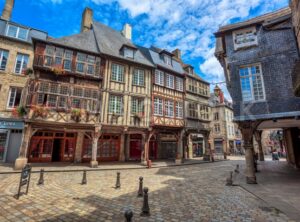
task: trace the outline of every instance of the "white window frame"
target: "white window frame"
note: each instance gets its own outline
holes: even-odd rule
[[[131,114],[140,114],[144,113],[144,98],[136,97],[132,97],[131,108]],[[134,105],[136,110],[134,112],[133,106],[134,108]]]
[[[15,104],[16,97],[17,91],[17,90],[21,90],[21,94],[20,101],[22,100],[22,90],[24,90],[20,87],[11,87],[9,88],[9,92],[6,108],[9,109],[14,109],[15,107],[16,106],[11,106],[9,105],[12,93],[12,89],[15,89],[15,94],[14,92],[15,96],[14,94],[13,104]]]
[[[7,64],[9,57],[9,51],[4,49],[0,49],[0,69],[1,71],[5,71],[6,69]],[[2,64],[3,60],[3,56],[4,52],[7,52],[7,59],[4,69],[1,69]]]
[[[145,71],[142,69],[134,69],[133,72],[133,77],[132,75],[133,80],[132,78],[133,85],[140,86],[144,86],[145,84]],[[136,79],[136,83],[135,81]]]
[[[26,55],[28,59],[27,62],[27,67],[25,68],[28,68],[29,60],[29,55],[21,53],[17,53],[15,61],[14,73],[18,74],[22,74],[24,67],[23,68],[24,64],[24,59]],[[22,56],[21,63],[20,71],[18,72],[16,72],[17,63],[18,55],[21,55]]]
[[[125,68],[124,66],[116,63],[112,63],[111,66],[111,81],[120,82],[124,83],[122,82],[124,82]],[[116,71],[115,76],[116,74],[116,79],[113,79],[113,69],[114,65],[116,67]]]
[[[175,79],[174,75],[173,75],[166,73],[166,87],[172,89],[176,88],[175,87]]]
[[[154,115],[159,116],[163,116],[163,99],[159,98],[160,97],[155,97],[154,100]]]
[[[183,117],[183,102],[176,102],[176,113],[175,114],[176,118],[182,119]]]
[[[174,101],[170,100],[165,100],[165,116],[170,118],[174,118]]]
[[[126,47],[125,46],[123,50],[124,50],[123,54],[124,52],[124,57],[127,58],[135,59],[134,58],[134,50],[130,48]]]
[[[258,43],[256,27],[249,27],[251,28],[242,29],[234,31],[233,34],[234,50],[237,50],[244,47],[248,47],[254,45],[258,45]],[[237,39],[238,35],[242,34],[246,40],[247,36],[247,32],[252,32],[254,36],[254,41],[249,41],[242,43],[237,43]]]
[[[164,77],[164,72],[160,70],[155,70],[155,84],[162,86],[164,86],[164,81],[165,75]]]
[[[183,84],[183,79],[179,77],[174,78],[176,79],[176,90],[181,91],[181,93],[184,89],[183,90],[184,86],[183,88],[184,82]]]
[[[118,95],[109,95],[109,103],[108,110],[109,108],[108,112],[111,114],[115,114],[122,115],[123,113],[123,108],[124,104],[123,103],[124,101],[122,96]],[[117,110],[117,105],[119,101],[120,103],[120,110]],[[111,106],[111,103],[112,101],[113,105],[113,106]],[[112,107],[112,109],[114,110],[111,110],[111,107]],[[120,101],[117,100],[120,99]]]
[[[168,66],[172,66],[172,57],[168,55],[165,54],[164,56],[164,60],[165,64],[170,65]]]
[[[7,27],[6,32],[6,36],[18,39],[25,41],[29,40],[28,39],[28,36],[29,30],[25,28],[10,24],[8,24]],[[17,29],[16,36],[12,36],[8,35],[9,33],[9,28],[11,27],[16,27]],[[26,33],[26,38],[24,39],[19,37],[20,28],[21,29],[28,31]]]
[[[262,68],[261,64],[249,64],[251,65],[241,66],[239,68],[240,86],[241,88],[242,98],[243,102],[256,102],[265,101],[266,96],[265,93],[264,81],[263,77]],[[260,76],[261,80],[261,89],[263,94],[263,98],[259,99],[255,99],[253,84],[253,76]],[[248,78],[250,82],[251,98],[252,99],[245,99],[244,96],[243,92],[242,79],[246,79]],[[258,74],[252,74],[251,69],[253,67],[257,67],[258,65],[260,73]],[[248,70],[248,75],[246,76],[241,76],[241,69],[245,69],[247,68]]]

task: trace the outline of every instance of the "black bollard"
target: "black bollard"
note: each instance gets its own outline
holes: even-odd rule
[[[138,197],[142,197],[143,195],[143,177],[139,177],[139,184]]]
[[[115,188],[118,189],[122,188],[121,187],[120,180],[120,172],[117,172],[116,184]]]
[[[239,164],[236,165],[235,173],[239,173]]]
[[[80,184],[84,185],[87,184],[86,170],[84,170],[83,173],[82,183]]]
[[[128,209],[127,209],[124,214],[126,221],[127,222],[132,222],[133,213],[132,210]]]
[[[38,185],[44,185],[44,169],[41,169],[40,172],[40,177],[38,183]]]
[[[148,190],[150,190],[146,187],[143,189],[144,193],[144,197],[142,211],[140,215],[143,216],[150,216],[150,210],[148,202]]]
[[[226,179],[226,186],[232,186],[233,184],[233,173],[231,170],[229,178]]]

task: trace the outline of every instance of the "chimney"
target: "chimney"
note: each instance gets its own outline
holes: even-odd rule
[[[1,18],[5,20],[9,21],[11,20],[11,16],[14,5],[14,0],[6,0],[5,5],[3,9],[3,10]]]
[[[130,40],[131,40],[132,36],[132,29],[131,24],[130,26],[127,22],[123,27],[122,34],[124,37]]]
[[[83,12],[82,16],[81,27],[81,32],[85,32],[90,30],[92,28],[93,18],[93,10],[87,7],[86,7]]]
[[[172,52],[175,56],[177,59],[181,60],[181,51],[178,49],[176,49],[173,51]]]

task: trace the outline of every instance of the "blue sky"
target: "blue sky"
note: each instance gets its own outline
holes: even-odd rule
[[[144,46],[154,45],[171,50],[178,48],[182,50],[183,58],[185,62],[193,65],[197,73],[208,82],[214,83],[224,81],[223,71],[213,54],[215,41],[213,34],[217,30],[219,26],[247,19],[284,7],[288,5],[288,0],[15,0],[15,7],[13,13],[12,20],[21,24],[47,31],[50,36],[55,37],[60,37],[79,33],[82,13],[83,9],[87,6],[94,10],[94,19],[107,25],[117,30],[121,30],[124,23],[130,23],[133,27],[133,39],[134,43]],[[0,0],[0,10],[2,11],[5,0]],[[222,85],[226,95],[228,95],[224,85]]]

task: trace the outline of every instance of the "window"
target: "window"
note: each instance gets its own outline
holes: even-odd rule
[[[133,96],[132,100],[131,111],[132,114],[143,114],[144,110],[144,99],[142,98],[134,98]]]
[[[7,59],[8,61],[8,56],[9,52],[5,50],[0,49],[0,70],[4,70],[3,71],[6,69]]]
[[[77,53],[77,58],[76,67],[76,71],[80,73],[84,73],[86,59],[86,55],[82,53]]]
[[[134,69],[133,78],[133,85],[145,86],[144,85],[144,78],[145,78],[144,74],[144,70],[138,69]]]
[[[160,98],[154,98],[154,115],[158,115],[161,116],[163,115],[163,100]]]
[[[181,91],[183,91],[183,79],[179,77],[176,77],[176,90]]]
[[[111,95],[110,94],[109,101],[109,113],[120,114],[122,114],[123,110],[123,98],[121,96]]]
[[[183,118],[183,103],[181,102],[176,102],[176,117],[179,118]]]
[[[134,56],[134,50],[126,47],[124,49],[124,57],[128,58],[132,58],[133,60]]]
[[[209,120],[209,118],[210,110],[208,106],[204,105],[200,105],[200,109],[201,119],[205,120]]]
[[[189,103],[189,108],[188,106],[189,113],[189,117],[196,118],[198,118],[198,105],[195,103]]]
[[[193,79],[188,79],[189,87],[189,91],[194,92],[192,93],[197,93],[197,81]]]
[[[73,53],[73,52],[69,50],[65,50],[64,57],[64,70],[71,70],[71,64]]]
[[[112,64],[112,71],[111,80],[114,81],[123,82],[124,80],[124,66],[123,66],[116,64]]]
[[[220,124],[214,124],[214,129],[215,133],[219,133],[220,131]]]
[[[194,71],[193,73],[193,68],[189,67],[188,68],[188,74],[193,75]]]
[[[95,61],[96,61],[94,56],[92,56],[88,55],[87,58],[87,74],[90,75],[94,75],[95,73]]]
[[[28,33],[28,29],[23,28],[12,25],[8,25],[7,32],[7,36],[20,39],[23,40],[27,40]]]
[[[7,108],[14,108],[19,106],[20,104],[22,92],[22,88],[11,87],[9,93],[9,97],[7,105]]]
[[[170,56],[166,55],[164,55],[164,61],[167,65],[171,66],[172,64],[172,58]]]
[[[168,117],[174,117],[174,102],[170,100],[166,100],[165,103],[165,115]]]
[[[29,57],[28,55],[18,53],[16,59],[15,69],[15,73],[20,74],[27,68]]]
[[[173,89],[174,89],[174,76],[169,74],[166,74],[166,87]]]
[[[215,113],[214,114],[214,120],[217,120],[215,121],[219,120],[219,113],[217,112]]]
[[[57,103],[57,96],[55,95],[48,95],[47,102],[47,106],[50,107],[56,107]]]
[[[155,73],[155,83],[159,85],[164,86],[164,73],[162,71],[158,70],[156,70]]]
[[[259,65],[250,65],[252,66],[243,67],[239,69],[240,75],[241,85],[242,95],[243,101],[256,101],[263,100],[265,99],[265,95],[263,85],[263,79],[261,71],[261,66]]]
[[[240,49],[238,48],[246,47],[254,45],[257,45],[257,40],[256,29],[257,28],[253,27],[252,28],[240,30],[233,32],[234,44],[234,46],[235,50]]]

